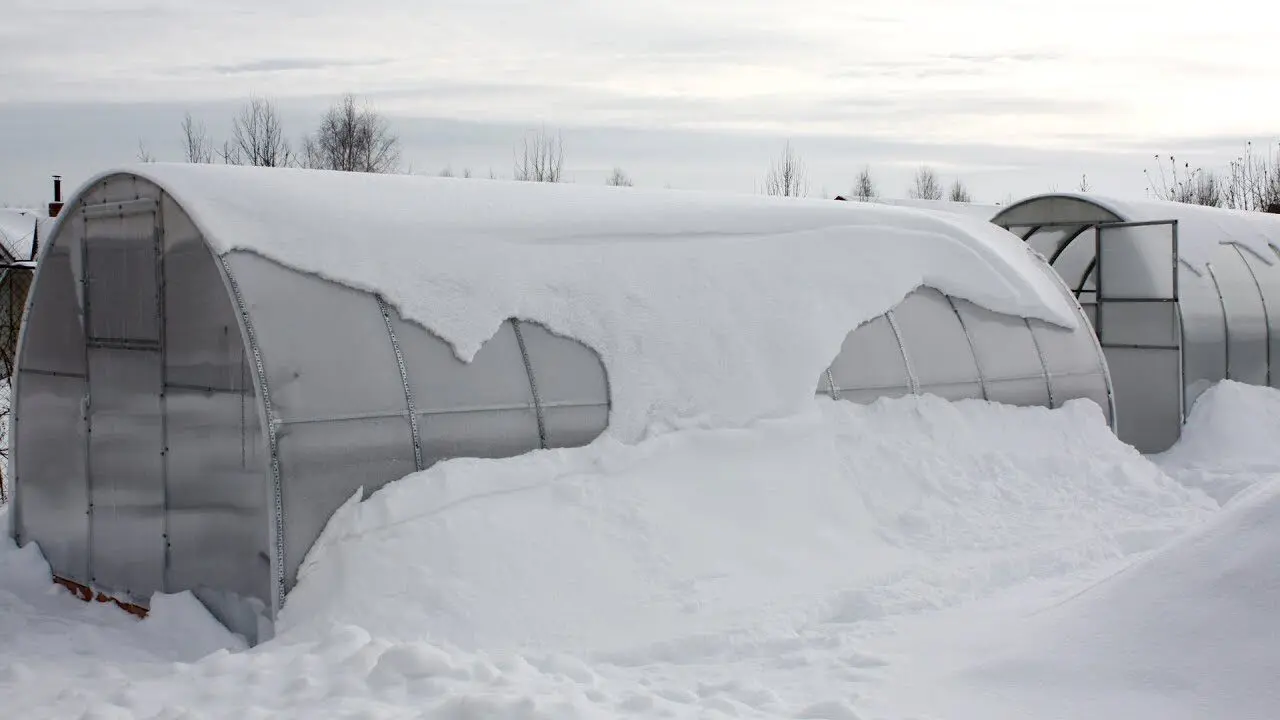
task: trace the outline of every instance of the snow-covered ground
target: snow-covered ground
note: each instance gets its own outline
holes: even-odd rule
[[[1201,398],[1177,449],[1146,459],[1110,435],[1096,406],[1080,400],[1056,411],[910,397],[860,406],[817,398],[807,414],[733,430],[683,430],[627,446],[607,437],[587,448],[538,452],[505,460],[451,460],[340,509],[305,564],[275,640],[250,650],[214,625],[190,596],[164,597],[144,622],[104,606],[83,604],[48,583],[47,569],[34,549],[0,545],[0,697],[5,716],[32,718],[197,717],[502,718],[733,717],[782,718],[1247,718],[1271,716],[1279,705],[1280,645],[1273,608],[1280,607],[1280,444],[1280,392],[1224,382]]]

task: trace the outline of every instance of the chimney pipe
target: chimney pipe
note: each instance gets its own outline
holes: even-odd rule
[[[63,207],[61,184],[61,175],[53,175],[54,193],[53,202],[49,203],[48,208],[48,213],[50,218],[56,218]]]

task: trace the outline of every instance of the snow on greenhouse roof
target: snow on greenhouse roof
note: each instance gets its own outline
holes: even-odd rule
[[[1212,260],[1214,246],[1218,244],[1234,244],[1245,248],[1269,264],[1274,263],[1280,250],[1280,216],[1258,212],[1250,212],[1151,199],[1119,199],[1093,194],[1056,193],[1028,198],[1011,207],[1016,207],[1044,199],[1065,197],[1090,203],[1112,214],[1124,222],[1139,222],[1169,220],[1178,220],[1178,233],[1179,259],[1198,271]]]
[[[631,439],[676,423],[735,425],[799,411],[812,397],[816,379],[835,357],[848,331],[889,309],[922,284],[1000,312],[1037,318],[1074,329],[1077,315],[1054,281],[1016,237],[984,221],[886,206],[638,189],[221,166],[148,163],[126,169],[159,184],[184,207],[217,253],[250,250],[298,270],[382,295],[407,319],[420,323],[453,345],[459,357],[468,361],[509,316],[535,321],[597,349],[608,371],[613,409],[609,432]]]
[[[982,220],[989,220],[999,212],[1001,207],[997,205],[989,204],[950,201],[946,200],[910,199],[895,198],[891,199],[879,198],[874,201],[883,204],[949,213],[973,217]]]

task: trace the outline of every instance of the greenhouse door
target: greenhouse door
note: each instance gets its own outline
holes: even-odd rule
[[[94,586],[122,598],[145,603],[153,592],[162,590],[166,555],[164,469],[161,292],[155,205],[149,200],[84,208],[85,233],[81,259],[88,389],[85,404],[88,432],[87,474],[90,504],[90,577]]]

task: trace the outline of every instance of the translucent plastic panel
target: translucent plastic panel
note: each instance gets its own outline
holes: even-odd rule
[[[407,416],[407,404],[400,372],[380,308],[372,295],[288,269],[253,253],[234,252],[227,259],[249,310],[264,362],[274,410],[282,421],[309,421],[377,415]]]
[[[270,569],[268,549],[267,474],[268,460],[257,415],[256,398],[238,393],[197,391],[169,388],[166,395],[168,454],[167,476],[170,559],[167,581],[171,589],[192,589],[209,586],[264,600],[270,600]]]
[[[1108,301],[1102,305],[1100,316],[1100,339],[1103,345],[1155,345],[1177,349],[1179,340],[1177,305],[1172,302],[1142,302]]]
[[[1182,321],[1183,369],[1186,392],[1185,407],[1190,407],[1198,395],[1210,386],[1226,377],[1226,336],[1221,302],[1215,285],[1208,273],[1197,275],[1183,268],[1180,276],[1179,287],[1180,298],[1179,309]]]
[[[418,325],[402,321],[393,311],[392,320],[405,362],[419,420],[425,462],[428,466],[442,459],[453,457],[508,457],[541,447],[533,398],[520,348],[510,323],[504,322],[493,337],[486,341],[470,363],[464,363],[456,358],[448,345]]]
[[[37,542],[54,574],[84,584],[88,583],[89,528],[88,519],[89,498],[85,470],[86,433],[83,419],[84,379],[21,372],[16,386],[18,415],[13,427],[16,455],[16,528],[19,543]]]
[[[1107,348],[1106,354],[1112,375],[1117,408],[1116,429],[1120,439],[1145,453],[1161,452],[1169,448],[1178,438],[1182,420],[1180,410],[1178,356],[1177,351]]]
[[[925,386],[978,382],[980,377],[970,346],[970,342],[956,312],[943,294],[931,288],[921,288],[905,298],[893,311],[907,355],[920,385]]]
[[[204,243],[184,212],[167,200],[163,203],[164,241],[166,379],[169,386],[193,389],[240,391],[248,388],[250,375],[235,307],[218,262]]]
[[[83,376],[85,371],[84,336],[77,296],[78,278],[74,275],[70,254],[60,242],[46,254],[41,262],[32,291],[32,307],[26,322],[25,337],[19,360],[20,368],[77,375]]]
[[[1047,259],[1053,256],[1067,235],[1075,230],[1073,228],[1048,227],[1038,230],[1025,242]],[[1031,228],[1025,227],[1011,228],[1019,237],[1023,237]]]
[[[588,444],[605,430],[608,420],[609,392],[605,369],[597,354],[585,345],[572,339],[554,334],[536,323],[520,322],[521,335],[528,353],[541,403],[548,447],[570,447]]]
[[[862,389],[880,389],[901,388],[905,392],[909,385],[904,359],[896,336],[886,317],[880,316],[856,328],[848,335],[830,368],[831,374],[838,392]]]
[[[1093,299],[1093,293],[1088,293],[1081,296],[1080,301],[1082,309],[1091,328],[1096,328],[1097,318],[1097,306]]]
[[[1236,381],[1259,385],[1267,385],[1268,341],[1267,320],[1258,285],[1235,245],[1218,245],[1211,268],[1217,281],[1226,313],[1228,337],[1227,376]]]
[[[334,511],[362,486],[366,496],[389,482],[399,479],[415,471],[410,429],[406,418],[395,417],[293,424],[281,426],[278,436],[282,482],[285,534],[285,567],[287,586],[291,589],[299,565]]]
[[[1100,353],[1089,327],[1083,324],[1073,330],[1044,322],[1037,319],[1031,319],[1027,321],[1031,328],[1034,338],[1040,349],[1049,374],[1090,373],[1102,374],[1102,362]]]
[[[1273,387],[1280,387],[1280,261],[1273,260],[1273,264],[1268,264],[1248,251],[1242,251],[1242,256],[1253,273],[1261,292],[1268,325],[1268,350],[1269,362],[1268,383]]]
[[[1080,286],[1085,274],[1089,269],[1090,264],[1096,256],[1096,229],[1088,228],[1077,236],[1057,258],[1053,263],[1053,268],[1063,279],[1066,284],[1073,290]]]
[[[1031,332],[1023,318],[996,313],[964,300],[956,299],[955,303],[973,342],[978,365],[989,386],[992,381],[1010,379],[1043,378],[1044,370]],[[1041,380],[1041,387],[1046,384]]]
[[[1108,423],[1113,422],[1107,388],[1106,378],[1099,372],[1086,374],[1056,374],[1051,376],[1050,381],[1055,407],[1060,407],[1072,399],[1087,399],[1093,401],[1101,410]]]
[[[116,216],[94,217],[87,220],[85,245],[85,272],[90,301],[88,311],[90,337],[100,339],[158,342],[160,338],[155,215],[149,212]]]
[[[983,386],[976,382],[963,383],[928,385],[920,387],[920,395],[931,394],[952,401],[967,399],[984,399]]]
[[[1104,227],[1099,229],[1099,265],[1102,281],[1101,291],[1104,299],[1117,298],[1171,299],[1175,297],[1174,285],[1175,257],[1172,225]]]
[[[986,382],[987,399],[993,402],[1016,406],[1050,406],[1048,385],[1042,376],[1022,379],[1000,379]]]
[[[161,400],[161,356],[158,352],[99,348],[88,349],[90,398],[88,467],[91,504],[91,572],[93,584],[147,603],[152,593],[164,590],[163,580],[165,549],[164,526],[165,505]]]

